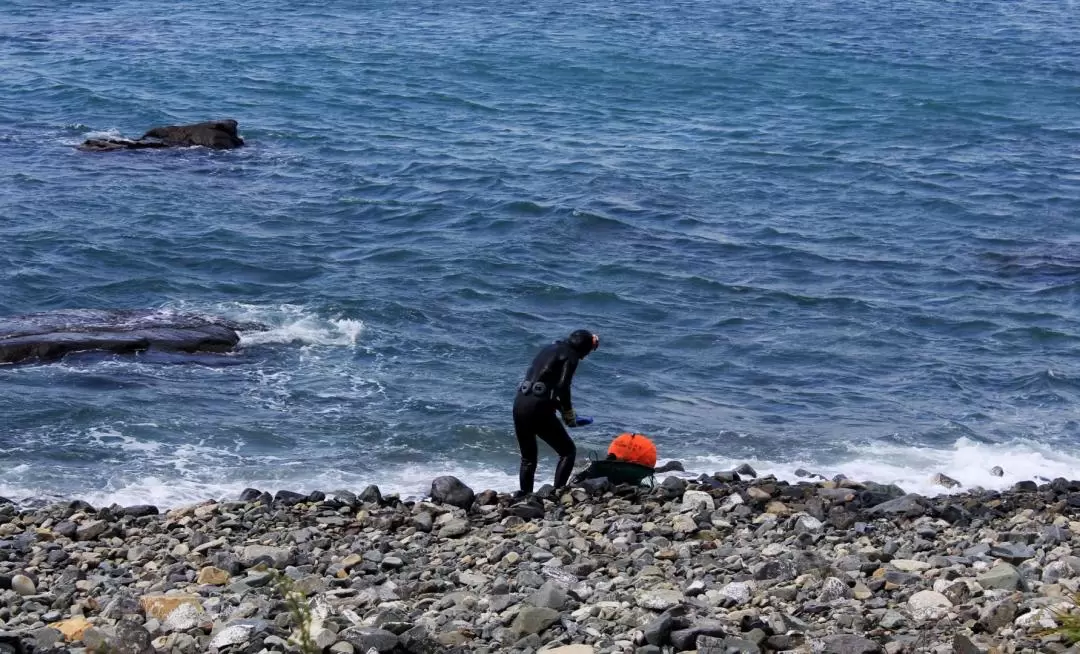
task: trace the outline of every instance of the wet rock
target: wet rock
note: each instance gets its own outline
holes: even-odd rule
[[[383,504],[383,497],[378,485],[369,485],[363,490],[357,498],[358,503]]]
[[[934,474],[930,480],[931,484],[949,489],[956,488],[961,486],[960,482],[939,472]]]
[[[990,469],[990,475],[997,477],[1003,477],[1004,473],[1003,469],[999,466],[995,466]]]
[[[273,497],[273,502],[288,506],[293,506],[307,501],[308,496],[296,492],[285,490],[279,490]]]
[[[430,496],[437,502],[466,509],[471,507],[475,498],[474,491],[454,476],[442,476],[433,480],[430,492]]]
[[[746,463],[742,463],[733,471],[741,477],[757,478],[758,474],[753,467]]]

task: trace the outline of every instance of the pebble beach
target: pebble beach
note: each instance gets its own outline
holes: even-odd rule
[[[555,492],[547,486],[526,501],[492,491],[474,491],[453,476],[434,479],[428,498],[384,497],[374,485],[360,492],[292,493],[249,489],[241,495],[163,511],[154,506],[94,507],[81,501],[38,505],[0,504],[0,652],[101,652],[151,654],[322,652],[349,653],[747,654],[781,652],[840,654],[1079,652],[1056,628],[1080,588],[1080,481],[1023,482],[1006,491],[969,490],[927,498],[890,485],[840,479],[784,482],[744,467],[737,472],[658,479],[654,487],[614,486],[596,479]]]

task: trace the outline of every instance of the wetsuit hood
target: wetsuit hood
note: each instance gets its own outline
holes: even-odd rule
[[[581,358],[585,358],[588,354],[597,349],[599,342],[599,337],[587,330],[579,329],[571,333],[566,341],[571,347]]]

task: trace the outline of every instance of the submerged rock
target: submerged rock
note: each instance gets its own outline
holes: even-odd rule
[[[238,323],[187,314],[177,314],[157,311],[105,310],[68,310],[31,314],[0,319],[0,365],[30,361],[54,361],[74,352],[101,351],[119,354],[130,354],[153,350],[193,353],[222,353],[232,351],[239,342]],[[242,325],[248,329],[254,325]]]
[[[231,119],[225,119],[186,125],[165,126],[152,128],[137,139],[114,138],[96,139],[88,139],[78,147],[82,150],[94,152],[200,146],[216,149],[231,149],[243,146],[245,141],[238,135],[238,122]]]

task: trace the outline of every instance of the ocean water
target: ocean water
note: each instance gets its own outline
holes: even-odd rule
[[[926,492],[934,471],[988,487],[1080,473],[1080,5],[1071,0],[932,2],[682,0],[674,2],[454,1],[205,2],[0,0],[0,316],[73,308],[149,309],[263,322],[268,331],[244,333],[239,355],[224,357],[79,355],[58,363],[0,367],[0,495],[168,505],[232,495],[246,486],[304,491],[380,484],[385,493],[422,494],[433,476],[454,473],[476,488],[514,489],[518,456],[509,413],[514,389],[536,349],[580,326],[598,331],[603,345],[577,372],[574,403],[597,423],[574,433],[583,457],[626,429],[653,436],[662,455],[707,473],[744,461],[788,479],[797,467],[887,482]],[[235,117],[248,144],[244,149],[82,153],[74,147],[88,136],[138,135],[151,126]],[[539,480],[551,475],[555,456],[543,446]]]

